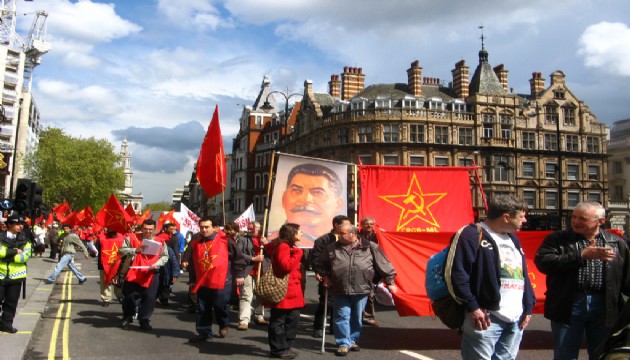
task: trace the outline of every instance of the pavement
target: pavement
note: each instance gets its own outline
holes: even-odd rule
[[[38,324],[47,305],[49,297],[55,284],[45,284],[43,280],[47,276],[52,272],[58,261],[48,258],[49,254],[48,249],[42,258],[38,257],[29,259],[27,267],[26,293],[25,298],[20,297],[16,315],[13,325],[19,331],[15,334],[0,332],[0,349],[2,349],[2,358],[7,359],[23,359],[29,345],[32,335]]]

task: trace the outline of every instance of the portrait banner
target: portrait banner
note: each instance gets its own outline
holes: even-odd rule
[[[398,232],[455,232],[464,224],[474,221],[468,167],[430,167],[386,166],[359,166],[360,186],[359,218],[367,217],[374,217],[382,230]]]
[[[332,218],[337,215],[347,215],[347,184],[348,164],[320,159],[283,154],[279,154],[269,213],[269,225],[268,238],[273,239],[278,236],[278,231],[284,223],[294,223],[299,225],[303,235],[301,240],[297,245],[303,248],[311,248],[315,239],[329,232],[332,227]]]

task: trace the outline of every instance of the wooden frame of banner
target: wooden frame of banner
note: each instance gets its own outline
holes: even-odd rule
[[[275,159],[277,155],[277,152],[273,152],[271,157],[270,168],[270,174],[268,182],[267,191],[267,195],[265,203],[265,207],[264,211],[263,218],[262,234],[265,234],[267,229],[268,215],[270,203],[269,204],[272,185],[275,178],[275,174],[273,171],[275,163]],[[258,263],[257,276],[257,281],[259,281],[262,271],[262,266],[263,262],[262,261]],[[265,244],[261,244],[260,251],[259,255],[263,255],[264,245]]]

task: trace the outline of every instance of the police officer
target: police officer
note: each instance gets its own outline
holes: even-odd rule
[[[2,313],[1,318],[0,331],[8,333],[15,333],[19,330],[13,327],[13,322],[15,315],[22,285],[26,278],[27,274],[27,270],[26,263],[31,256],[32,250],[31,243],[22,232],[25,224],[25,219],[17,213],[9,216],[6,222],[7,230],[0,232],[0,305]]]

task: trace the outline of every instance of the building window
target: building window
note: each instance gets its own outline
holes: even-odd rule
[[[386,142],[398,142],[399,140],[399,129],[398,125],[384,125],[383,128],[383,141]]]
[[[425,143],[424,125],[410,125],[410,142],[415,143]]]
[[[486,157],[486,169],[485,173],[488,181],[494,181],[505,182],[509,181],[508,170],[508,164],[509,160],[507,156],[503,155],[494,155]]]
[[[263,121],[263,117],[260,115],[256,115],[255,118],[255,125],[260,128],[261,126],[262,128]]]
[[[462,145],[473,145],[473,129],[468,127],[460,127],[459,130],[459,144]]]
[[[349,140],[349,129],[346,127],[340,127],[342,128],[338,128],[338,144],[348,144]]]
[[[577,164],[567,164],[567,179],[570,180],[578,180],[579,178],[579,165]]]
[[[331,139],[331,135],[330,131],[324,131],[323,136],[323,142],[324,146],[331,146],[332,142]]]
[[[565,107],[564,109],[563,107],[564,115],[564,125],[569,126],[574,126],[576,125],[575,118],[575,108],[571,107]]]
[[[535,133],[533,132],[523,132],[522,135],[522,145],[523,149],[535,149]]]
[[[577,192],[568,192],[567,195],[567,206],[571,208],[575,207],[580,202],[579,199],[579,193]]]
[[[459,158],[459,166],[466,167],[472,166],[473,164],[473,160],[469,158]]]
[[[592,181],[598,181],[600,178],[600,167],[597,165],[588,165],[588,179]]]
[[[372,126],[366,125],[362,126],[359,126],[359,143],[371,143],[373,142],[372,131]]]
[[[389,99],[376,99],[375,102],[375,108],[378,109],[390,109],[391,105],[391,100]]]
[[[624,189],[623,185],[615,185],[613,188],[613,199],[611,200],[618,201],[624,201]]]
[[[501,124],[501,137],[504,139],[510,139],[512,130],[511,129],[511,125],[509,125]]]
[[[524,190],[523,193],[523,199],[527,204],[529,208],[536,208],[536,191],[534,190]]]
[[[255,174],[255,189],[259,189],[262,188],[262,183],[261,181],[262,179],[260,174]]]
[[[436,126],[435,129],[435,143],[438,144],[447,144],[449,143],[448,139],[448,135],[449,127],[445,126]]]
[[[417,109],[418,107],[418,101],[414,99],[403,99],[402,101],[402,105],[404,108],[411,109]]]
[[[550,179],[557,179],[557,173],[556,168],[557,170],[557,164],[555,163],[546,163],[545,166],[545,178]]]
[[[372,155],[359,155],[359,159],[361,164],[366,165],[372,165],[374,164],[373,160]]]
[[[599,139],[600,138],[594,137],[587,137],[587,153],[598,153],[600,152]]]
[[[544,148],[546,150],[557,150],[557,139],[556,134],[544,134],[544,139],[545,143]]]
[[[399,165],[399,156],[395,154],[391,154],[387,155],[384,155],[383,158],[383,164],[386,165]]]
[[[577,152],[579,151],[578,142],[578,136],[576,135],[566,135],[566,151],[573,152]]]
[[[548,209],[554,209],[558,208],[558,201],[557,192],[555,191],[545,191],[545,207]]]
[[[536,163],[534,162],[523,162],[523,165],[522,176],[528,178],[534,178],[535,176],[535,167]]]
[[[410,155],[409,161],[409,165],[412,166],[424,166],[425,164],[425,160],[423,155]]]
[[[620,161],[614,161],[613,164],[613,173],[616,175],[621,174],[623,173],[622,162]]]
[[[447,157],[440,157],[436,156],[435,159],[435,166],[449,166],[449,158]]]
[[[558,107],[555,105],[546,105],[544,106],[545,116],[545,123],[548,124],[557,124],[558,122]]]
[[[269,174],[267,173],[263,173],[262,178],[262,183],[264,189],[268,184],[269,178]]]
[[[596,202],[601,203],[601,194],[598,192],[589,192],[587,196],[587,200],[590,202]]]

